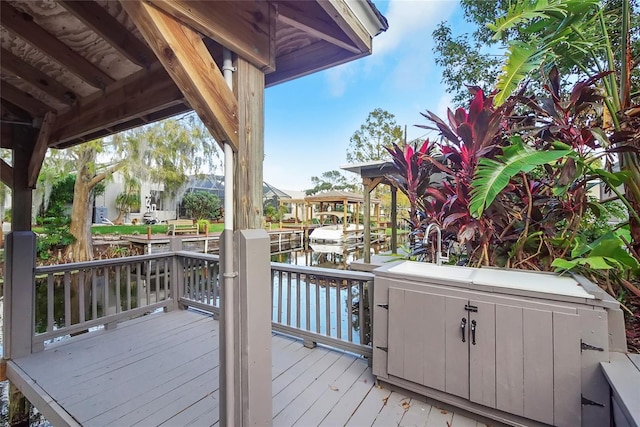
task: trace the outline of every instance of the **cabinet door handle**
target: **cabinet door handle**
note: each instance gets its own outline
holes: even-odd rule
[[[461,326],[462,342],[466,342],[465,334],[465,330],[467,322],[467,320],[466,318],[462,318],[461,321]]]
[[[476,345],[476,340],[475,336],[476,330],[476,322],[477,321],[473,320],[471,322],[471,329],[472,341],[472,345]]]

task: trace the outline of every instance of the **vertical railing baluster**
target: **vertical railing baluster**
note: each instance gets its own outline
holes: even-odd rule
[[[353,328],[352,324],[353,318],[353,280],[349,279],[347,281],[347,327],[348,341],[353,343]]]
[[[282,279],[282,271],[278,271],[278,294],[277,315],[277,319],[279,323],[282,323],[282,317],[283,301],[282,292],[283,288]]]
[[[115,300],[116,298],[115,307],[115,313],[120,313],[121,311],[121,292],[120,287],[121,279],[120,274],[121,276],[121,266],[116,264],[115,269]]]
[[[213,290],[213,301],[212,303],[215,307],[219,307],[219,303],[218,299],[219,293],[219,264],[214,262],[213,267],[213,272],[212,276],[213,284],[212,282]]]
[[[126,304],[127,310],[131,310],[131,264],[127,264],[126,267],[126,291],[127,297]]]
[[[65,327],[71,326],[71,301],[70,278],[70,272],[65,270],[64,277],[64,323]]]
[[[286,281],[287,287],[286,285],[287,293],[287,308],[286,317],[287,321],[286,325],[291,326],[292,322],[291,321],[292,296],[292,289],[291,276],[289,273],[285,273],[286,275]]]
[[[86,321],[86,317],[85,294],[85,270],[81,269],[78,273],[78,288],[79,310],[79,322],[82,323]]]
[[[156,303],[160,301],[159,297],[161,287],[160,284],[160,268],[159,270],[160,265],[158,264],[160,264],[159,260],[155,260],[155,287],[156,291],[155,296],[155,301]]]
[[[109,287],[110,283],[109,278],[109,270],[107,266],[102,269],[103,273],[103,304],[102,317],[108,315],[109,303]]]
[[[321,309],[320,308],[320,282],[318,276],[306,275],[307,279],[310,281],[312,277],[315,278],[316,300],[316,332],[320,334],[320,317],[321,319],[320,313]]]
[[[197,301],[204,302],[204,282],[205,278],[204,263],[202,260],[198,260],[197,263],[197,273],[198,281],[197,288],[198,292],[197,297]]]
[[[145,305],[150,305],[151,303],[151,261],[148,261],[146,265],[146,273],[145,278],[146,276],[145,285],[145,296],[146,298]]]
[[[310,298],[311,300],[310,293],[310,288],[309,279],[308,281],[305,277],[304,283],[305,281],[305,295],[306,303],[305,307],[306,323],[306,330],[311,331],[311,311]],[[298,273],[298,279],[301,280],[302,275]]]
[[[97,277],[96,268],[91,268],[92,290],[92,297],[91,295],[92,301],[92,319],[94,320],[98,318],[97,311]]]
[[[164,278],[164,300],[168,300],[170,291],[169,292],[170,268],[171,262],[170,258],[165,258],[164,261],[164,273],[165,271]]]
[[[139,261],[136,265],[136,308],[138,308],[142,306],[142,301],[141,303],[142,295],[142,267],[143,263]]]
[[[275,299],[274,301],[275,295],[275,274],[276,274],[273,268],[270,271],[270,280],[271,296],[270,300],[271,306],[271,321],[274,321],[274,305]]]
[[[326,325],[325,334],[327,336],[331,336],[331,318],[330,311],[331,307],[330,289],[329,282],[328,278],[325,279],[323,278],[325,285],[325,305],[326,303],[325,318]]]
[[[301,318],[300,320],[301,314],[301,286],[298,273],[290,273],[290,276],[295,277],[296,293],[296,327],[299,328],[301,327]]]
[[[361,279],[358,282],[359,295],[360,307],[358,311],[359,321],[359,344],[365,344],[364,329],[365,316],[364,315],[365,310],[364,291],[364,283]]]
[[[335,301],[336,305],[335,307],[336,319],[337,339],[341,339],[342,335],[341,308],[341,297],[340,293],[341,287],[341,280],[336,278],[335,284],[335,288],[336,296]]]
[[[47,332],[52,332],[54,329],[54,273],[48,273],[47,276]]]

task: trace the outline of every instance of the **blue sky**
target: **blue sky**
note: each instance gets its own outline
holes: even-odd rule
[[[425,131],[413,125],[426,123],[420,113],[430,109],[441,116],[452,103],[441,82],[441,72],[435,64],[431,34],[439,22],[446,21],[452,24],[456,36],[463,24],[461,8],[455,0],[397,0],[373,1],[389,21],[389,30],[373,39],[373,55],[343,65],[267,89],[265,96],[265,145],[264,180],[278,188],[289,190],[303,190],[312,187],[310,178],[335,169],[346,162],[346,153],[350,138],[375,108],[381,108],[395,115],[396,121],[401,126],[407,125],[409,140],[423,135]]]

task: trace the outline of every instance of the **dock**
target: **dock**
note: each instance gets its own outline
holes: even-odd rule
[[[121,425],[136,426],[178,425],[185,426],[218,426],[219,387],[218,337],[219,323],[211,315],[193,310],[174,310],[167,312],[159,312],[121,323],[117,328],[74,337],[52,345],[47,350],[7,362],[7,375],[54,425],[85,426]],[[273,426],[299,425],[408,426],[418,425],[430,427],[485,427],[483,423],[459,413],[428,404],[422,400],[377,386],[366,359],[347,352],[325,347],[306,348],[300,340],[274,333],[272,337],[272,354]]]

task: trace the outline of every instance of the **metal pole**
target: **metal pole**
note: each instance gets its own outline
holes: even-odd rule
[[[224,247],[223,284],[225,297],[223,303],[223,316],[221,316],[224,332],[224,357],[221,364],[226,378],[221,385],[221,393],[224,397],[225,408],[225,419],[220,421],[227,426],[235,426],[237,423],[235,419],[235,394],[236,382],[234,377],[235,369],[235,362],[234,351],[235,347],[234,324],[234,304],[235,300],[234,289],[234,280],[238,273],[234,271],[233,229],[234,225],[234,164],[233,151],[230,144],[224,143],[224,162],[225,166],[224,177],[225,182],[224,205]],[[231,52],[226,47],[223,51],[223,75],[229,87],[233,89],[233,69]]]

